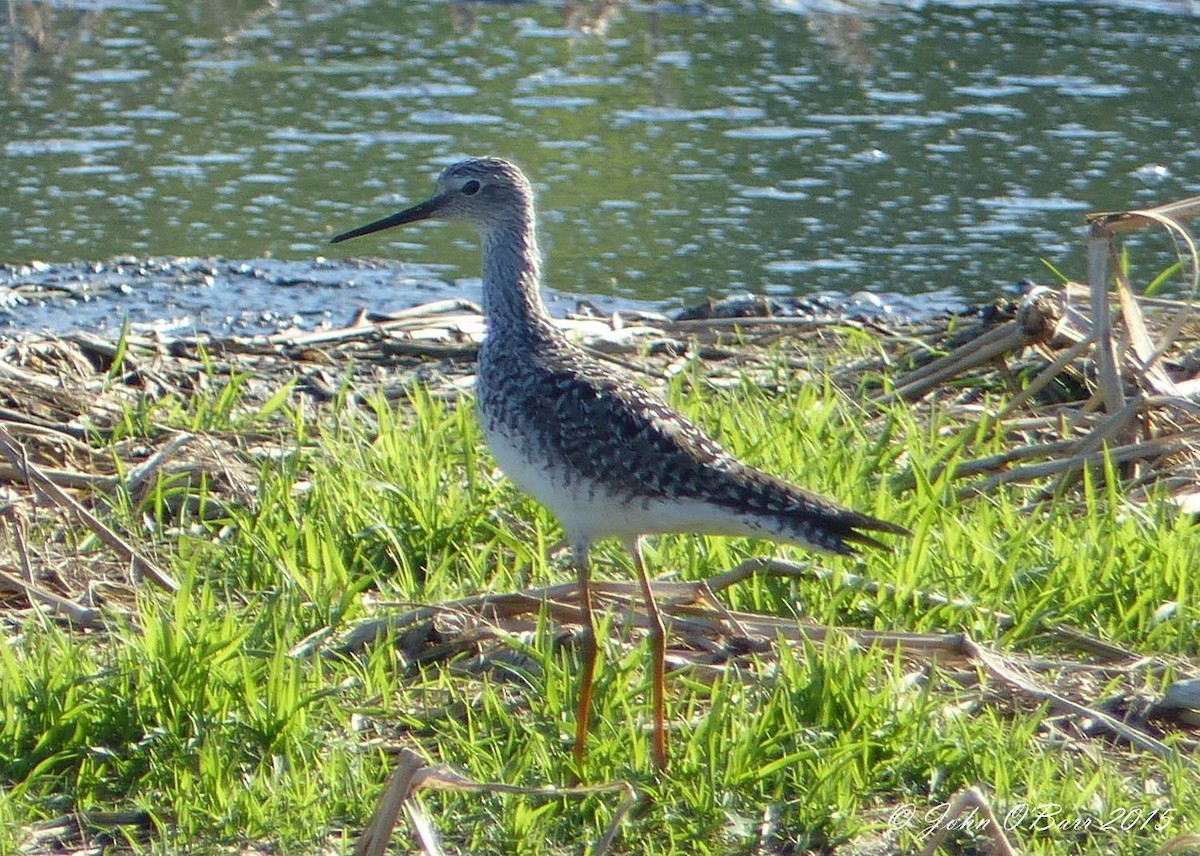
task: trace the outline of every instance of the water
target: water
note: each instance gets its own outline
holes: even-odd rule
[[[247,291],[216,284],[172,303],[170,319],[299,316],[309,323],[344,320],[360,304],[386,310],[471,285],[479,270],[475,237],[453,227],[426,224],[330,248],[327,238],[426,195],[438,168],[464,154],[501,154],[523,163],[538,186],[548,281],[566,295],[600,295],[668,307],[747,291],[772,295],[937,291],[984,299],[1024,277],[1050,278],[1039,259],[1083,277],[1082,215],[1200,194],[1200,4],[1190,2],[867,4],[774,2],[640,3],[366,3],[127,2],[14,4],[17,28],[9,28],[9,86],[0,96],[2,262],[101,260],[125,254],[261,260],[325,272],[306,288]],[[364,288],[347,259],[355,255],[392,258],[424,273]],[[109,303],[101,291],[83,324],[120,318],[139,297],[136,288]],[[1161,237],[1138,237],[1133,246],[1149,277],[1168,262]],[[13,325],[72,324],[60,305],[53,321],[28,304],[7,312]]]

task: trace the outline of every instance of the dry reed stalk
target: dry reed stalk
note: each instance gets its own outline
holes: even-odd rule
[[[593,856],[602,856],[610,852],[624,817],[641,801],[642,796],[631,783],[622,781],[590,786],[558,787],[525,787],[496,782],[476,782],[443,764],[429,765],[421,756],[409,749],[403,748],[398,751],[398,761],[368,826],[356,844],[354,856],[383,856],[387,851],[388,841],[398,821],[401,809],[408,816],[414,837],[422,852],[428,856],[439,856],[444,853],[432,822],[414,797],[421,790],[438,790],[485,794],[505,794],[551,798],[572,797],[580,798],[605,793],[619,794],[621,799],[600,839],[592,844],[589,851]]]
[[[179,590],[179,583],[101,521],[57,485],[38,468],[29,462],[21,447],[4,427],[0,425],[0,452],[21,475],[22,479],[33,489],[47,498],[54,504],[71,513],[126,563],[135,577],[144,574],[161,587],[174,593]]]

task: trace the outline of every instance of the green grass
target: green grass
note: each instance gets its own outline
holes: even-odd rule
[[[390,609],[561,581],[570,573],[545,552],[561,535],[552,517],[495,472],[469,407],[444,404],[420,389],[401,406],[344,403],[304,417],[288,386],[256,408],[243,406],[243,379],[233,378],[199,399],[132,407],[119,434],[132,437],[168,423],[190,430],[264,433],[291,453],[261,465],[255,503],[202,516],[210,485],[165,482],[138,503],[128,497],[106,513],[117,525],[141,532],[149,519],[159,553],[184,586],[176,596],[144,591],[133,622],[114,621],[108,633],[81,634],[32,617],[0,649],[0,853],[15,849],[30,824],[72,810],[142,808],[156,818],[156,834],[131,846],[150,853],[213,852],[247,845],[298,854],[347,850],[372,812],[391,765],[384,744],[405,744],[478,780],[533,786],[571,781],[576,661],[547,620],[510,643],[530,664],[519,681],[474,675],[445,664],[411,665],[386,641],[345,659],[288,656],[301,639]],[[648,797],[622,825],[617,848],[630,853],[754,853],[765,814],[773,818],[775,847],[818,848],[887,835],[887,819],[898,806],[912,805],[918,816],[897,847],[915,850],[923,816],[967,785],[985,786],[1002,816],[1023,806],[1058,805],[1062,818],[1092,822],[1088,833],[1017,824],[1012,837],[1028,853],[1145,853],[1200,822],[1200,780],[1183,768],[1102,740],[1056,742],[1043,706],[957,685],[888,650],[859,648],[843,635],[732,668],[715,681],[685,672],[667,676],[672,768],[660,777],[650,767],[645,643],[603,641],[586,781],[630,780]],[[1200,535],[1166,507],[1132,508],[1099,477],[1084,484],[1082,500],[1027,506],[1033,493],[1015,488],[960,502],[952,483],[926,475],[960,455],[955,437],[970,428],[900,406],[870,423],[847,397],[827,383],[795,383],[782,371],[773,390],[746,383],[728,392],[679,383],[670,398],[734,452],[773,472],[915,530],[894,552],[822,563],[892,585],[875,595],[828,580],[754,578],[722,594],[730,608],[882,630],[970,632],[1005,649],[1045,650],[1044,628],[1068,624],[1147,655],[1195,659],[1200,638],[1194,570]],[[470,853],[574,852],[603,833],[618,799],[428,792],[420,800],[450,845]],[[655,575],[695,581],[762,553],[802,556],[795,550],[736,539],[665,537],[652,541],[646,555]],[[1094,829],[1118,812],[1174,810],[1164,829],[1134,833]],[[629,578],[628,561],[615,544],[594,551],[599,577]],[[928,608],[917,595],[936,591],[978,606]],[[891,475],[915,474],[916,488],[896,493]],[[980,434],[972,453],[998,451],[997,441]],[[170,501],[181,491],[200,496],[199,506]],[[1014,615],[1015,627],[999,628],[994,610]],[[1136,688],[1160,690],[1171,671]]]

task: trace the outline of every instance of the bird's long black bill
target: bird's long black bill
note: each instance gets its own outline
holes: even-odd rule
[[[440,206],[441,198],[435,197],[392,215],[340,234],[331,239],[331,243],[337,243],[393,227],[426,219],[434,215]]]

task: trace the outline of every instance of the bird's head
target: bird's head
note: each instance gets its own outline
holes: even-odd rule
[[[472,158],[450,165],[438,177],[434,194],[427,200],[397,213],[338,235],[331,240],[336,243],[396,226],[428,219],[456,220],[469,223],[482,233],[512,225],[520,228],[532,213],[532,187],[516,164],[497,158]]]

